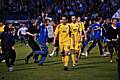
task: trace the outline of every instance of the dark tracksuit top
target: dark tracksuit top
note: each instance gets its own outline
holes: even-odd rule
[[[107,31],[106,35],[109,40],[116,39],[117,39],[118,31],[118,30],[117,26],[115,30],[111,25],[110,25],[107,30]]]
[[[39,46],[34,39],[34,37],[33,36],[29,36],[28,34],[28,43],[30,47],[31,47],[33,51],[40,50]],[[37,26],[32,26],[28,28],[27,32],[32,33],[30,34],[34,34],[37,33],[38,35],[38,31]]]
[[[2,50],[6,52],[6,51],[10,51],[11,50],[13,45],[15,44],[14,37],[13,35],[7,32],[4,32],[0,35],[1,43]]]
[[[15,49],[14,51],[12,48],[12,47],[15,43],[14,36],[8,32],[3,32],[0,36],[1,41],[1,45],[3,53],[3,54],[2,58],[5,59],[7,66],[9,67],[13,66],[15,61],[16,55]],[[11,59],[10,61],[8,60]]]
[[[108,49],[111,54],[115,51],[113,49],[114,47],[117,52],[118,50],[118,39],[117,38],[119,37],[117,37],[119,33],[118,32],[118,28],[116,27],[112,27],[110,24],[110,26],[107,30],[106,37],[107,35],[108,41]],[[114,41],[115,40],[117,41]]]
[[[31,52],[27,57],[28,61],[33,55],[33,54],[36,50],[40,50],[40,48],[36,41],[35,37],[28,35],[27,34],[28,38],[28,43],[32,50],[32,54]],[[31,33],[32,34],[36,34],[37,33],[38,35],[38,31],[37,26],[35,26],[31,25],[28,29],[27,32]],[[36,61],[38,60],[38,56],[36,55],[34,55],[35,62]]]

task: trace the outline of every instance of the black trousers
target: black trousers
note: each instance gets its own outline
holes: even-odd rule
[[[25,35],[21,35],[21,44],[23,42],[26,46],[27,43],[27,36]]]
[[[114,52],[114,48],[118,56],[118,49],[119,51],[118,46],[118,41],[111,41],[109,42],[108,43],[108,49],[111,54]]]
[[[33,56],[36,61],[38,60],[38,55],[34,55],[34,51],[39,50],[40,50],[40,48],[38,44],[36,43],[38,42],[33,41],[35,40],[31,41],[29,39],[28,43],[32,50],[32,51],[27,57],[28,60]]]
[[[101,40],[99,39],[94,39],[92,44],[90,46],[88,50],[87,49],[88,54],[96,45],[96,43],[98,43],[100,54],[101,55],[103,55],[102,47]]]
[[[10,48],[6,47],[2,47],[3,54],[2,52],[3,56],[2,54],[2,59],[5,59],[6,64],[8,68],[14,65],[16,57],[16,53],[14,49],[13,51],[12,47]]]

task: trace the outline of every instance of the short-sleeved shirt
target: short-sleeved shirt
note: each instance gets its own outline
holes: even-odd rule
[[[76,22],[79,24],[80,28],[81,30],[82,28],[82,35],[84,35],[83,29],[84,31],[85,29],[84,22],[78,22],[80,23]]]
[[[70,31],[72,33],[73,32],[71,28],[70,29],[70,24],[66,23],[68,24],[64,25],[62,23],[58,25],[55,31],[55,34],[56,38],[59,33],[59,42],[64,42],[70,40]]]
[[[94,35],[94,39],[100,39],[101,35],[101,33],[100,24],[96,23],[94,24],[92,29],[94,30],[93,37]],[[97,30],[96,31],[96,29],[97,29]]]
[[[21,35],[26,35],[26,31],[29,29],[26,27],[22,27],[17,31],[20,32]],[[19,34],[19,33],[18,32],[18,34]]]
[[[81,29],[82,29],[82,31],[85,29],[84,22],[79,22],[81,23],[77,23],[79,24]]]
[[[48,37],[48,33],[47,29],[44,24],[41,24],[39,28],[39,33],[38,42],[41,43],[46,43]]]
[[[48,37],[49,38],[53,38],[54,36],[53,26],[49,24],[47,27]]]
[[[78,41],[80,37],[80,33],[82,30],[82,29],[78,23],[71,23],[70,25],[71,29],[74,29],[72,30],[75,38],[75,41]]]

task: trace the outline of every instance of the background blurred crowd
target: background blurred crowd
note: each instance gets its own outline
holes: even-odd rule
[[[12,20],[12,19],[16,20],[20,19],[22,20],[30,18],[36,18],[41,15],[42,11],[44,13],[48,13],[50,17],[54,18],[56,20],[60,20],[60,17],[65,14],[66,15],[69,17],[72,15],[78,15],[83,16],[81,17],[87,16],[91,18],[94,18],[99,15],[104,18],[111,18],[115,12],[119,9],[120,5],[119,6],[120,2],[119,0],[0,0],[0,18],[9,20],[7,19]]]

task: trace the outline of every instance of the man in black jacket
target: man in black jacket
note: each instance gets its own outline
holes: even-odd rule
[[[38,35],[39,31],[37,28],[37,23],[34,21],[33,21],[31,26],[28,28],[27,33],[28,39],[28,43],[32,50],[32,51],[25,59],[26,64],[28,64],[29,59],[33,56],[34,58],[34,63],[38,63],[38,55],[36,55],[33,53],[37,50],[40,50],[40,48],[36,41],[36,36]]]
[[[15,43],[13,35],[9,33],[9,27],[7,26],[4,27],[4,33],[3,31],[0,35],[1,43],[2,52],[3,52],[1,56],[0,57],[0,61],[4,60],[4,58],[8,68],[8,71],[11,72],[13,71],[13,66],[15,61],[16,55],[16,53],[14,47],[13,47]]]
[[[115,17],[113,20],[112,18],[112,23],[108,28],[106,34],[107,39],[108,37],[107,43],[108,41],[108,49],[110,53],[109,57],[110,55],[110,62],[114,62],[112,60],[112,56],[114,51],[114,47],[118,57],[118,29],[116,23],[117,23],[117,19]]]

